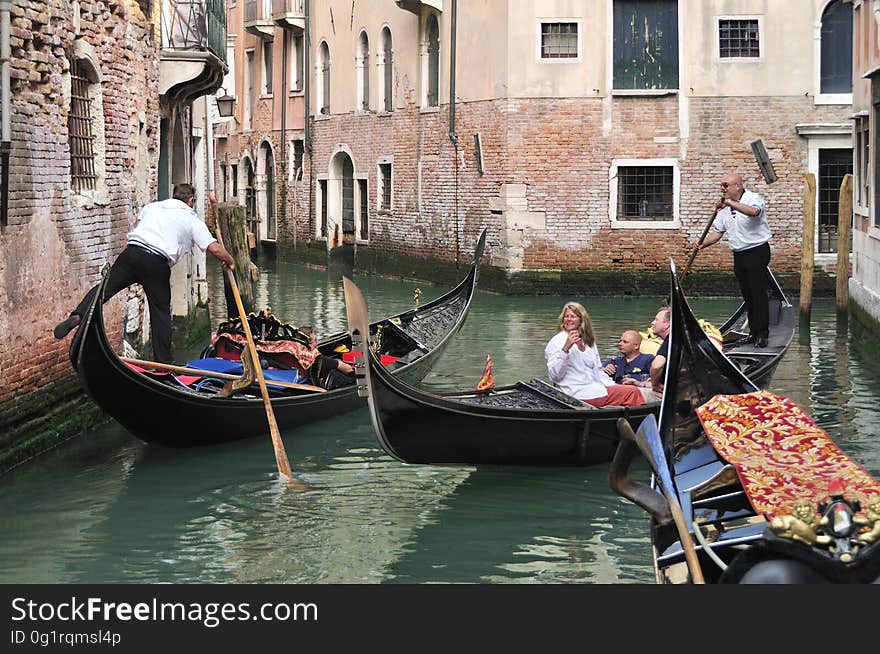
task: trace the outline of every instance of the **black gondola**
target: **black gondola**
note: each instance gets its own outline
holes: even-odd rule
[[[70,356],[83,388],[93,401],[141,440],[177,447],[210,445],[269,433],[266,412],[259,390],[248,389],[228,397],[222,397],[214,391],[199,392],[176,382],[173,374],[160,377],[135,370],[118,356],[106,337],[101,304],[96,300],[87,313],[71,344]],[[416,381],[423,378],[465,321],[475,291],[486,235],[484,229],[476,244],[473,263],[467,275],[455,288],[435,300],[368,326],[374,336],[381,328],[384,352],[397,360],[387,366],[393,375]],[[285,430],[364,406],[353,384],[324,392],[296,392],[271,398],[272,406],[279,429]],[[349,333],[342,332],[322,340],[317,348],[330,356],[339,345],[351,346]],[[103,289],[95,297],[102,297]]]
[[[659,425],[653,416],[643,420],[635,433],[631,424],[620,420],[620,444],[611,464],[611,488],[648,511],[655,572],[658,583],[762,583],[869,582],[880,579],[880,485],[838,449],[812,421],[789,401],[760,389],[707,340],[682,293],[672,265],[672,324]],[[793,466],[803,464],[790,452],[801,452],[809,470],[831,466],[831,473],[858,478],[864,502],[849,500],[830,485],[808,492],[809,476]],[[756,475],[741,472],[742,461],[732,457],[734,464],[723,458],[710,438],[724,430],[723,448],[735,443],[741,448],[752,448],[751,434],[756,434],[752,465],[757,466]],[[832,458],[805,451],[797,429],[798,421],[825,439],[826,447],[836,452]],[[629,479],[629,465],[640,450],[655,472],[650,486]],[[750,499],[745,479],[758,478],[767,488]],[[749,407],[746,421],[740,422],[737,406]],[[825,498],[812,504],[804,498],[820,494]],[[856,515],[865,505],[867,518]],[[786,501],[768,502],[776,494]],[[760,411],[768,406],[778,410],[774,413]],[[794,491],[777,482],[784,478]],[[716,415],[712,422],[700,421]],[[785,487],[788,495],[777,492]]]
[[[390,456],[407,463],[432,464],[489,464],[555,466],[583,466],[611,461],[618,439],[616,420],[621,417],[629,418],[636,426],[645,416],[659,413],[660,401],[633,407],[608,407],[597,409],[569,396],[540,378],[486,391],[467,391],[437,394],[388,375],[372,354],[369,367],[358,367],[359,391],[368,398],[374,428],[381,446]],[[771,331],[768,348],[730,346],[730,355],[756,383],[766,386],[792,339],[794,328],[793,308],[768,269],[772,283],[770,296]],[[368,321],[363,298],[355,285],[348,280],[344,284],[350,331],[362,334]],[[726,340],[740,334],[746,319],[745,307],[741,307],[720,329]],[[362,341],[359,349],[367,349]]]

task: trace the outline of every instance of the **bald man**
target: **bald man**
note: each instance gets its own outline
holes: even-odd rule
[[[734,270],[748,314],[749,336],[735,345],[753,344],[759,348],[766,347],[769,335],[769,315],[767,291],[769,286],[768,267],[770,259],[769,241],[772,236],[765,210],[764,200],[759,194],[745,189],[740,174],[729,172],[723,176],[721,184],[722,197],[715,202],[716,217],[713,224],[713,228],[701,242],[697,242],[693,247],[698,251],[717,243],[726,232],[729,246],[733,253]]]
[[[641,388],[650,388],[649,372],[655,355],[641,354],[640,347],[642,339],[639,332],[635,330],[626,330],[619,339],[619,347],[620,355],[603,363],[603,369],[616,383],[639,386]]]

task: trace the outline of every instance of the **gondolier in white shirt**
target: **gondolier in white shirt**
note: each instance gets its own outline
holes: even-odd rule
[[[760,348],[766,347],[769,334],[769,317],[767,293],[769,282],[767,270],[771,256],[769,242],[772,235],[766,215],[764,200],[759,194],[745,189],[740,175],[731,171],[724,175],[721,183],[722,197],[714,203],[716,214],[712,229],[702,242],[697,242],[694,246],[698,251],[717,243],[727,232],[729,246],[733,253],[734,270],[748,314],[749,337],[737,344],[753,343]]]
[[[170,268],[195,245],[217,258],[226,269],[234,269],[234,259],[213,236],[193,208],[195,201],[195,190],[191,184],[179,183],[174,186],[172,198],[147,204],[141,209],[136,227],[127,235],[127,246],[111,266],[103,299],[105,303],[118,292],[134,283],[138,283],[143,287],[150,310],[152,339],[155,361],[172,364],[171,344],[172,338]],[[98,290],[97,284],[86,295],[74,311],[54,328],[54,338],[61,339],[80,323]]]

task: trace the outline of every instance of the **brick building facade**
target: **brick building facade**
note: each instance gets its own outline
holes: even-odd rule
[[[508,281],[551,272],[560,277],[577,271],[664,272],[670,256],[682,262],[686,246],[703,232],[724,170],[741,170],[748,186],[765,195],[774,229],[773,268],[795,276],[800,270],[803,173],[812,172],[820,179],[818,267],[835,266],[834,203],[842,174],[851,170],[852,124],[851,80],[840,87],[838,68],[850,66],[852,5],[835,0],[768,4],[739,0],[605,0],[587,3],[545,1],[538,12],[532,3],[377,0],[367,6],[330,0],[300,3],[306,43],[304,89],[293,114],[296,133],[307,144],[300,182],[288,187],[284,211],[276,194],[277,240],[327,251],[353,242],[359,268],[385,258],[388,272],[409,256],[449,262],[467,258],[481,226],[490,228],[488,260]],[[238,146],[228,137],[227,152],[256,151],[271,132],[255,125],[249,136],[238,121]],[[763,181],[749,144],[762,139],[779,179],[770,186]],[[694,266],[705,270],[730,268],[727,248],[712,248],[700,256]],[[277,179],[294,180],[291,157],[275,157]],[[235,48],[250,49],[257,77],[265,73],[264,51],[252,43]],[[278,151],[278,98],[259,98],[274,104],[272,141]],[[666,64],[656,70],[637,54],[641,46]],[[280,72],[276,0],[274,62],[276,81]],[[662,175],[665,189],[650,189],[652,175]],[[615,45],[633,37],[636,55]],[[390,175],[390,206],[385,206],[385,175]],[[665,205],[665,216],[653,216],[650,204]],[[628,34],[628,26],[638,23],[646,36]],[[453,87],[456,98],[454,116],[448,101]],[[632,212],[641,202],[647,221]],[[246,95],[239,78],[237,97]]]
[[[154,199],[168,181],[192,180],[192,161],[174,155],[190,149],[191,133],[176,126],[190,111],[193,78],[210,94],[218,87],[225,65],[213,55],[193,54],[191,44],[180,36],[187,26],[210,15],[204,0],[174,3],[151,0],[23,0],[12,3],[10,17],[9,107],[1,109],[9,120],[9,186],[0,228],[0,365],[4,381],[0,393],[0,471],[78,431],[98,413],[83,397],[68,355],[69,339],[56,341],[51,333],[55,323],[66,316],[121,251],[141,207]],[[111,340],[121,347],[123,319],[134,345],[143,345],[142,337],[148,334],[140,288],[134,287],[105,306],[105,320]],[[185,48],[196,65],[183,75],[166,66],[167,53]]]

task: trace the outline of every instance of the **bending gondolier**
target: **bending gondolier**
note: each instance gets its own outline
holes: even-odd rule
[[[120,291],[134,283],[138,283],[144,288],[150,311],[153,349],[156,362],[172,363],[171,344],[172,340],[170,268],[195,245],[213,255],[229,270],[234,269],[234,259],[213,236],[194,210],[195,192],[191,184],[181,183],[174,186],[172,198],[147,204],[140,212],[137,225],[127,236],[127,246],[111,266],[103,298],[104,303]],[[61,339],[80,323],[98,290],[97,284],[87,294],[67,318],[55,327],[53,333],[56,339]]]
[[[769,334],[769,314],[767,300],[769,284],[767,269],[771,256],[769,242],[772,235],[766,215],[764,200],[759,194],[744,188],[741,176],[730,171],[724,175],[721,185],[722,197],[715,202],[716,215],[712,229],[704,239],[694,244],[693,248],[697,251],[710,246],[719,241],[726,231],[734,260],[734,270],[747,311],[750,336],[737,344],[753,343],[760,348],[766,347]]]

